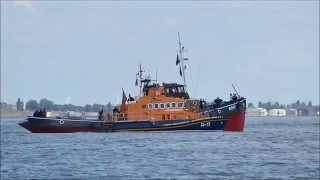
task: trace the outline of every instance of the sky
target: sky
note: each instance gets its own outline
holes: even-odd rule
[[[114,104],[121,103],[122,87],[126,93],[137,94],[139,89],[134,85],[138,66],[141,62],[144,69],[159,82],[175,82],[182,83],[177,66],[175,64],[177,48],[177,33],[180,32],[186,50],[187,64],[187,83],[188,91],[193,98],[204,98],[210,102],[217,97],[229,99],[229,93],[233,91],[231,85],[236,84],[241,95],[247,98],[248,102],[269,101],[278,101],[285,104],[294,102],[298,99],[302,101],[311,101],[315,104],[319,104],[319,1],[226,1],[204,2],[190,1],[183,2],[155,1],[151,2],[139,1],[92,1],[1,1],[1,102],[16,103],[18,96],[24,100],[47,98],[58,104],[70,103],[80,105],[97,103],[105,104],[109,101]]]

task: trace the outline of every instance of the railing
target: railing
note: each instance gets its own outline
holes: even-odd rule
[[[143,121],[143,120],[148,121],[169,120],[184,119],[188,119],[192,120],[202,118],[206,118],[211,116],[212,112],[216,112],[221,113],[223,109],[228,108],[244,101],[246,100],[242,98],[242,100],[222,106],[204,111],[202,112],[195,112],[191,113],[185,109],[182,110],[183,112],[182,116],[180,110],[178,114],[176,111],[166,111],[163,113],[158,112],[150,110],[148,111],[137,113],[130,113],[129,118],[130,116],[130,121],[136,120]],[[128,114],[124,113],[117,113],[112,115],[110,112],[109,116],[111,116],[109,118],[105,118],[106,121],[128,121]],[[169,114],[169,119],[168,117]],[[165,116],[164,118],[162,117]]]

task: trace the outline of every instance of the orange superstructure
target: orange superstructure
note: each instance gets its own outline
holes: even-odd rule
[[[190,100],[188,94],[184,90],[183,85],[175,84],[177,83],[165,84],[166,83],[160,84],[157,83],[150,85],[148,83],[144,85],[143,91],[143,95],[134,99],[130,96],[127,101],[121,105],[120,111],[113,120],[125,120],[129,121],[146,120],[158,121],[165,120],[175,120],[182,119],[189,120],[201,118],[199,111],[199,100]]]
[[[153,121],[170,120],[189,120],[198,119],[204,116],[200,114],[201,105],[201,101],[197,100],[191,100],[186,90],[186,81],[185,74],[186,66],[184,61],[186,61],[189,59],[184,57],[184,48],[181,43],[179,34],[178,33],[179,39],[179,50],[177,55],[176,64],[179,68],[179,73],[183,80],[183,84],[171,83],[157,83],[157,81],[152,83],[150,76],[146,77],[143,76],[144,71],[140,65],[137,73],[136,86],[140,85],[140,92],[139,96],[134,99],[129,95],[128,100],[123,90],[123,95],[122,102],[120,106],[119,110],[116,109],[113,114],[113,121],[138,121],[149,120]]]

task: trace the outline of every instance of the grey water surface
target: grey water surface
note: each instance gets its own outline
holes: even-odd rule
[[[32,134],[16,124],[22,119],[1,119],[1,179],[141,179],[319,179],[320,172],[319,161],[319,132],[320,124],[319,117],[285,117],[281,118],[257,117],[246,119],[245,132],[188,132],[184,131],[166,132],[130,132],[108,133],[82,133],[60,134]]]

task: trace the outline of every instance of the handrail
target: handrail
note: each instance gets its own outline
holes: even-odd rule
[[[226,108],[233,106],[246,100],[245,98],[230,104],[223,106],[196,113],[190,113],[185,109],[183,109],[183,116],[190,120],[195,119],[209,117],[209,113]],[[162,115],[153,110],[146,110],[148,111],[134,113],[130,113],[130,117],[134,117],[134,119],[129,119],[132,120],[137,120],[144,121],[142,120],[151,121],[156,121],[161,120],[163,119],[155,116],[157,116]],[[125,116],[125,113],[116,114],[112,114],[112,112],[110,113],[104,113],[104,120],[107,121],[123,121],[128,120],[128,116],[129,115]],[[171,120],[172,119],[181,119],[179,118],[173,118],[173,116],[178,114],[174,111],[165,111],[167,112],[163,113],[166,117],[169,115]],[[92,119],[90,120],[85,118],[79,119],[70,119],[65,117],[61,117],[61,119],[63,119],[75,121],[82,121],[86,120],[91,122],[96,121]],[[59,120],[58,118],[50,117],[52,118],[46,117],[48,118],[40,117],[35,117],[33,118],[46,119],[55,120]],[[97,122],[101,122],[102,121],[96,120]],[[181,116],[181,111],[179,111],[179,112]],[[32,117],[34,116],[29,116]]]
[[[219,110],[221,110],[237,104],[246,100],[244,99],[241,100],[236,102],[220,107],[204,111],[196,113],[190,114],[186,112],[188,111],[183,110],[184,115],[190,119],[190,120],[195,119],[209,117],[209,113],[212,112]],[[135,118],[131,120],[156,120],[154,121],[162,120],[157,117],[156,119],[155,116],[159,116],[160,115],[156,113],[156,111],[149,110],[149,111],[142,112],[136,113],[130,113],[130,116]],[[115,121],[122,121],[127,120],[128,117],[123,113],[119,113],[121,114],[116,114],[112,116],[112,120]],[[175,114],[176,115],[175,111],[168,111],[163,115],[169,115],[172,120]],[[176,118],[174,118],[174,119],[178,119]]]

